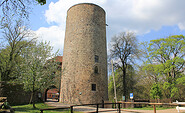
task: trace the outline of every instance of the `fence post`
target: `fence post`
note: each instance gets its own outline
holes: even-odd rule
[[[119,112],[120,113],[121,113],[120,108],[120,103],[118,104]]]
[[[43,110],[39,110],[42,112],[39,113],[43,113]]]
[[[102,100],[102,108],[104,108],[104,100]]]
[[[98,103],[97,106],[96,113],[98,113]]]
[[[73,106],[70,106],[71,113],[73,113]]]
[[[153,105],[154,111],[154,113],[156,113],[156,107],[157,106]]]

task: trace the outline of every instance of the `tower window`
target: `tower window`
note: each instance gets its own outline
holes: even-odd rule
[[[92,91],[96,91],[96,84],[92,84]]]
[[[98,68],[99,67],[95,66],[94,71],[95,74],[98,74]]]
[[[95,62],[99,62],[99,56],[95,55]]]

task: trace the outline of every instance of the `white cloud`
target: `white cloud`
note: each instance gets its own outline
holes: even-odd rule
[[[178,24],[178,25],[181,30],[185,30],[185,21]]]
[[[137,33],[142,34],[146,33],[153,29],[156,30],[160,29],[163,26],[167,26],[176,25],[184,21],[185,6],[184,8],[183,4],[185,4],[185,1],[181,0],[178,1],[174,0],[121,0],[115,0],[113,4],[108,4],[109,0],[105,6],[104,6],[106,10],[107,14],[108,24],[113,27],[112,29],[116,31],[130,30],[137,31]]]
[[[59,52],[62,53],[63,49],[64,41],[64,33],[66,32],[59,27],[57,26],[52,26],[48,28],[42,27],[37,30],[36,33],[38,36],[40,40],[46,41],[50,41],[52,47],[53,46],[54,48],[55,53],[59,48]]]
[[[45,14],[48,23],[54,22],[59,24],[60,25],[65,26],[67,9],[73,5],[78,3],[87,2],[94,3],[99,5],[105,9],[107,16],[107,22],[111,28],[111,29],[116,31],[131,30],[136,31],[140,34],[142,34],[148,32],[152,29],[157,30],[161,28],[163,26],[169,26],[177,24],[181,24],[178,27],[183,28],[181,23],[184,22],[185,6],[184,8],[185,1],[183,0],[177,0],[179,1],[173,0],[113,0],[115,1],[109,0],[59,0],[59,1],[55,3],[51,2],[48,9]]]
[[[57,23],[58,25],[59,26],[43,27],[39,28],[36,32],[37,35],[43,40],[50,41],[52,46],[54,46],[54,50],[60,49],[60,53],[64,52],[63,51],[64,42],[65,26],[67,10],[72,6],[75,4],[86,2],[87,3],[94,3],[94,1],[97,3],[95,4],[102,4],[107,0],[100,0],[102,1],[96,0],[71,0],[66,1],[62,0],[59,0],[59,1],[55,3],[51,2],[49,5],[49,9],[45,12],[46,21],[50,24],[51,23]]]
[[[98,5],[102,7],[106,12],[107,24],[109,25],[107,28],[107,38],[110,42],[110,38],[114,35],[121,32],[128,30],[130,31],[134,31],[138,34],[144,34],[150,32],[150,30],[158,30],[163,26],[171,26],[178,25],[181,30],[185,30],[185,10],[184,3],[185,5],[185,0],[130,0],[60,0],[56,3],[50,2],[49,7],[45,12],[46,21],[49,23],[55,23],[59,26],[54,26],[47,28],[41,28],[37,31],[44,34],[48,34],[41,37],[52,39],[49,41],[55,41],[52,43],[56,43],[57,47],[63,47],[63,43],[64,35],[65,26],[67,10],[72,6],[75,4],[84,2],[93,3]],[[58,41],[61,42],[62,45],[59,45]]]
[[[45,16],[48,23],[54,22],[60,24],[60,25],[63,24],[63,26],[66,21],[66,18],[67,10],[72,6],[75,4],[87,2],[85,3],[92,3],[101,4],[105,3],[106,0],[59,0],[59,1],[55,3],[51,2],[49,5],[49,9],[47,11],[46,9]]]

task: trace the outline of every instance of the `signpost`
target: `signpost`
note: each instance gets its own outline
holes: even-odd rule
[[[133,93],[130,93],[130,98],[132,101],[133,97]]]
[[[132,103],[133,101],[133,93],[130,93],[130,97]],[[134,104],[131,104],[131,107],[134,108]]]

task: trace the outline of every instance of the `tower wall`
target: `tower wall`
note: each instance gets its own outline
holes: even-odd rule
[[[62,72],[61,83],[60,102],[74,104],[82,104],[99,103],[103,100],[108,100],[108,96],[107,63],[107,59],[106,36],[106,30],[105,15],[105,11],[100,7],[94,4],[84,3],[82,4],[78,4],[73,6],[68,10],[67,15],[66,29],[64,45],[63,59]]]

